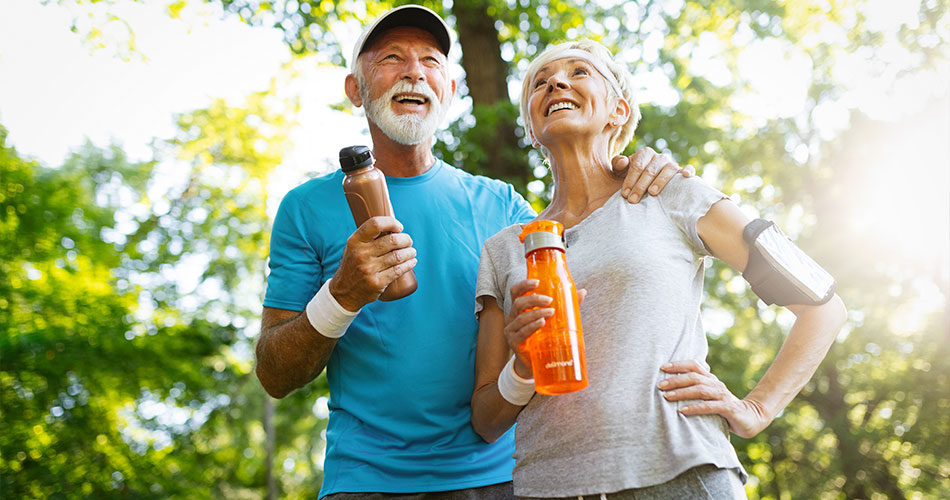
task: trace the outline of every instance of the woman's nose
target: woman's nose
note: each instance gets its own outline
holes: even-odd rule
[[[561,74],[555,74],[548,78],[547,82],[548,84],[548,92],[552,91],[556,89],[565,89],[569,87],[567,80],[563,78]]]

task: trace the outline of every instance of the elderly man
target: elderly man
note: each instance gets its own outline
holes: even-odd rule
[[[272,229],[270,267],[257,354],[257,374],[268,394],[280,398],[313,380],[326,368],[331,397],[324,476],[320,497],[400,497],[412,493],[414,498],[511,498],[513,433],[487,444],[471,429],[470,420],[477,324],[473,314],[475,283],[482,242],[504,227],[536,217],[529,204],[507,184],[461,171],[432,156],[433,134],[443,120],[457,86],[446,70],[451,41],[448,27],[435,12],[411,4],[387,12],[365,30],[357,43],[344,90],[354,105],[365,108],[378,169],[384,171],[397,218],[373,217],[355,229],[341,187],[341,171],[311,180],[290,191],[281,204]],[[631,198],[641,195],[649,184],[656,191],[681,169],[649,150],[615,160],[615,165],[630,165],[627,184]],[[413,268],[419,287],[411,296],[388,303],[376,300],[389,283]]]

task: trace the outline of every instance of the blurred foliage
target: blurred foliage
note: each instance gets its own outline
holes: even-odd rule
[[[628,152],[647,145],[692,165],[751,212],[776,220],[837,277],[851,318],[815,377],[777,420],[755,439],[732,439],[751,476],[749,498],[950,498],[950,333],[946,174],[910,160],[911,148],[937,148],[946,171],[947,89],[936,89],[929,108],[896,122],[873,120],[854,109],[853,91],[840,80],[841,66],[854,54],[875,63],[872,77],[895,89],[903,80],[933,76],[947,64],[950,21],[947,0],[921,0],[916,18],[890,35],[867,23],[865,0],[686,0],[679,2],[572,2],[561,0],[458,0],[422,3],[442,13],[459,32],[463,76],[458,97],[471,100],[471,109],[438,135],[437,154],[463,169],[509,180],[539,209],[549,200],[550,173],[524,141],[507,88],[516,87],[527,61],[550,42],[589,36],[613,47],[638,78],[668,80],[669,99],[641,104],[644,117]],[[253,342],[257,334],[268,237],[268,179],[284,158],[297,107],[272,89],[233,106],[222,101],[178,117],[178,134],[156,143],[154,161],[130,162],[118,148],[85,147],[57,169],[19,157],[0,128],[0,405],[5,429],[0,438],[0,495],[12,498],[261,498],[269,493],[280,498],[312,498],[321,481],[327,388],[323,377],[279,402],[268,401],[252,373]],[[734,271],[717,262],[707,270],[705,314],[710,335],[710,365],[737,395],[750,391],[782,343],[791,315],[760,303]],[[213,0],[248,23],[279,27],[293,51],[341,66],[349,55],[336,34],[345,25],[351,32],[393,4],[349,1]],[[757,42],[773,43],[809,62],[810,81],[803,109],[767,118],[750,115],[740,103],[758,90],[739,69],[743,51]],[[849,111],[848,124],[829,136],[820,129],[820,116],[831,104]],[[727,77],[714,77],[704,57],[723,67]],[[170,2],[169,15],[176,17],[186,2]]]

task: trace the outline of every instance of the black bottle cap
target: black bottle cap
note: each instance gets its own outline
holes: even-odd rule
[[[340,150],[339,155],[339,160],[341,168],[344,173],[368,166],[373,164],[374,160],[371,150],[367,146],[359,145],[354,145]]]

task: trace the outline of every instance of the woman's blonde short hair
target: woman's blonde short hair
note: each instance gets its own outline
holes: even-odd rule
[[[529,137],[533,137],[532,125],[528,108],[529,94],[533,88],[532,83],[536,74],[541,67],[564,56],[567,51],[575,52],[579,50],[590,54],[590,58],[596,67],[606,69],[611,75],[600,75],[608,81],[607,87],[612,96],[624,99],[630,107],[631,111],[628,121],[615,131],[609,142],[609,152],[611,157],[622,152],[632,138],[641,116],[636,99],[632,76],[625,66],[615,61],[610,50],[598,42],[586,38],[576,41],[564,42],[550,46],[531,62],[526,72],[522,87],[522,93],[520,107],[522,119]],[[611,76],[616,80],[613,85],[609,80]],[[618,89],[621,95],[617,95]]]

